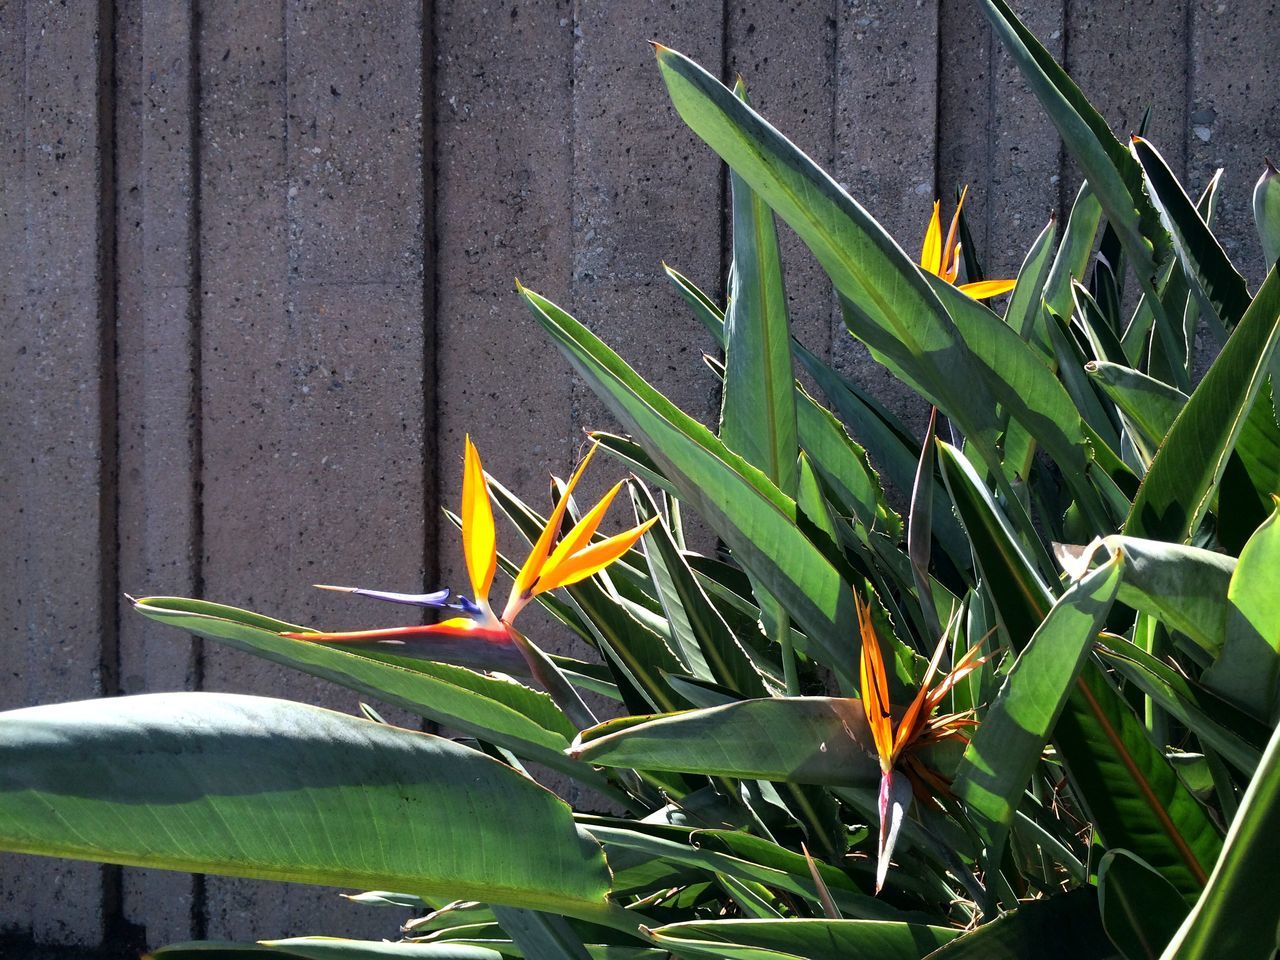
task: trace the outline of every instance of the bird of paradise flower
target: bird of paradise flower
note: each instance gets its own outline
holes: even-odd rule
[[[957,241],[961,212],[967,192],[967,185],[962,191],[945,240],[943,241],[939,201],[934,202],[932,215],[926,230],[919,262],[921,268],[955,286],[958,277],[962,245]],[[991,279],[958,284],[957,289],[976,299],[986,299],[1012,290],[1016,284],[1015,279]]]
[[[321,588],[422,607],[453,610],[461,614],[439,623],[344,632],[284,632],[283,636],[312,642],[389,645],[406,653],[431,657],[433,645],[461,641],[470,649],[489,647],[487,658],[496,663],[526,660],[529,673],[544,684],[556,699],[566,693],[546,661],[513,626],[513,621],[535,597],[593,576],[624,555],[656,521],[656,517],[609,538],[593,539],[609,507],[624,483],[620,481],[563,536],[559,537],[571,494],[594,454],[594,445],[572,475],[545,526],[515,578],[501,615],[496,614],[489,597],[497,566],[496,532],[491,502],[479,453],[468,435],[465,446],[460,522],[465,565],[474,595],[471,599],[446,589],[424,594],[408,594],[352,587],[316,585]]]
[[[855,590],[855,603],[861,638],[860,697],[881,771],[878,799],[879,827],[877,854],[876,893],[883,887],[896,841],[912,797],[924,802],[949,793],[949,783],[923,763],[920,753],[926,748],[950,739],[967,739],[964,730],[977,724],[969,712],[933,715],[955,686],[987,660],[975,643],[935,685],[931,685],[938,671],[949,631],[944,631],[916,695],[896,723],[890,704],[886,669],[870,610]]]

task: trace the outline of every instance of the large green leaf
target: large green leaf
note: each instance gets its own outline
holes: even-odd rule
[[[1054,741],[1082,805],[1105,844],[1129,848],[1157,869],[1189,899],[1197,896],[1220,846],[1220,837],[1203,809],[1182,783],[1159,747],[1149,739],[1147,730],[1097,663],[1090,659],[1083,668],[1054,731]],[[997,614],[1015,649],[1021,649],[1053,607],[1051,593],[1015,543],[1008,527],[998,521],[998,511],[962,454],[949,445],[938,445],[944,475],[973,544],[978,565]]]
[[[853,956],[861,960],[917,960],[933,950],[953,940],[960,932],[952,928],[872,920],[750,919],[746,920],[717,920],[681,922],[654,929],[649,932],[654,942],[685,956],[735,960],[844,960]]]
[[[1062,238],[1045,286],[1043,299],[1046,306],[1059,315],[1069,315],[1072,304],[1071,286],[1073,281],[1082,281],[1086,274],[1102,214],[1101,206],[1086,180],[1080,187],[1064,228]],[[1041,328],[1038,338],[1046,351],[1050,348]],[[1044,323],[1043,311],[1037,323],[1037,330]]]
[[[469,945],[448,943],[420,943],[352,940],[327,937],[299,937],[251,944],[210,941],[175,944],[153,951],[147,955],[150,960],[289,960],[505,960],[504,954],[498,950]]]
[[[1100,653],[1158,706],[1180,722],[1199,738],[1205,748],[1214,751],[1247,776],[1256,769],[1270,729],[1236,708],[1145,649],[1114,635],[1105,635]]]
[[[1101,924],[1096,893],[1092,887],[1080,887],[1068,893],[1023,903],[1017,909],[958,938],[929,956],[928,960],[1098,960],[1112,960],[1120,956],[1109,940]]]
[[[844,306],[847,325],[881,362],[947,414],[963,431],[992,472],[1002,469],[996,443],[1002,427],[997,401],[1018,420],[1062,463],[1082,469],[1089,457],[1078,414],[1061,386],[1027,344],[994,313],[943,282],[931,283],[887,233],[832,178],[710,74],[678,52],[658,46],[658,61],[672,101],[683,119],[806,243],[830,276]]]
[[[167,869],[309,883],[391,889],[549,910],[615,923],[608,903],[609,873],[601,849],[572,821],[570,808],[552,794],[503,764],[448,740],[287,701],[225,694],[189,693],[138,696],[27,708],[0,714],[0,847],[10,851]]]
[[[1125,534],[1174,541],[1187,541],[1195,531],[1207,510],[1245,421],[1264,382],[1280,330],[1280,277],[1274,267],[1227,343],[1174,422],[1143,481],[1125,526]]]
[[[1120,551],[1125,557],[1124,575],[1119,594],[1119,601],[1158,619],[1171,629],[1181,632],[1210,656],[1217,656],[1225,641],[1227,613],[1227,590],[1236,565],[1235,559],[1213,551],[1181,544],[1116,535],[1104,538],[1100,543],[1110,553]]]
[[[1162,956],[1162,960],[1213,960],[1227,956],[1235,960],[1271,960],[1280,944],[1274,886],[1276,837],[1280,835],[1280,728],[1273,735],[1228,832],[1226,843],[1203,894]]]
[[[883,530],[892,537],[900,536],[902,520],[887,503],[879,476],[868,460],[867,451],[851,438],[833,414],[820,405],[797,380],[794,384],[794,399],[799,445],[807,452],[826,482],[832,485],[849,511],[868,527]],[[685,299],[693,306],[698,317],[722,348],[726,346],[724,314],[711,298],[680,274],[668,267],[667,272]],[[796,342],[793,349],[803,354],[802,359],[807,365],[818,361]]]
[[[1057,601],[1015,662],[964,753],[953,789],[965,804],[987,846],[989,862],[1000,863],[1007,835],[1022,797],[1094,640],[1115,598],[1122,573],[1122,556],[1118,554],[1075,584]]]
[[[1126,850],[1116,849],[1103,854],[1098,867],[1098,893],[1103,924],[1113,942],[1120,948],[1127,960],[1157,960],[1187,912],[1187,906],[1178,893],[1160,874]]]
[[[1280,583],[1280,499],[1276,499],[1276,509],[1248,541],[1241,553],[1227,592],[1226,638],[1219,657],[1202,676],[1204,684],[1266,722],[1274,723],[1280,710]]]
[[[611,865],[623,862],[629,857],[664,861],[711,874],[724,874],[802,897],[821,908],[824,896],[805,857],[761,838],[739,831],[683,828],[644,821],[621,821],[580,815],[579,820],[605,848]],[[862,919],[895,920],[919,919],[881,900],[862,893],[843,870],[815,860],[814,865],[830,897],[844,915]]]
[[[743,696],[758,697],[767,694],[764,682],[730,628],[708,598],[670,534],[664,521],[660,521],[642,542],[654,583],[667,615],[674,645],[685,652],[694,676],[714,681]],[[633,485],[632,496],[638,519],[643,522],[659,513],[647,490]]]
[[[1156,268],[1168,258],[1169,241],[1143,188],[1142,171],[1078,87],[1013,12],[1005,0],[982,0],[981,5],[997,36],[1060,133],[1067,148],[1080,165],[1091,188],[1146,291],[1152,291]]]
[[[606,722],[581,734],[571,753],[588,763],[608,766],[816,784],[865,786],[879,783],[880,772],[860,701],[843,698],[815,697],[792,697],[743,701],[711,708],[650,717],[632,717]]]
[[[730,173],[733,257],[728,306],[725,322],[725,373],[719,438],[760,470],[783,492],[794,497],[798,447],[788,310],[773,212],[736,173]],[[740,81],[735,92],[746,103],[746,90]]]
[[[755,468],[724,446],[709,430],[678,409],[640,377],[588,329],[544,297],[522,287],[523,296],[536,317],[578,371],[628,429],[644,441],[644,447],[687,505],[692,506],[731,548],[737,560],[783,604],[805,632],[804,650],[850,677],[857,647],[856,619],[851,588],[830,561],[796,525],[796,504]]]
[[[1250,298],[1244,278],[1239,274],[1196,207],[1161,156],[1149,142],[1139,137],[1133,137],[1131,151],[1141,168],[1148,188],[1148,193],[1173,241],[1173,245],[1184,272],[1192,282],[1192,288],[1204,309],[1212,313],[1222,327],[1228,330],[1234,329],[1248,307]]]
[[[1174,387],[1130,367],[1104,361],[1092,361],[1085,365],[1085,371],[1116,405],[1145,441],[1153,447],[1160,446],[1188,397]]]
[[[279,631],[306,632],[306,628],[220,604],[172,597],[152,597],[136,600],[135,609],[150,618],[330,681],[403,708],[464,733],[506,747],[518,755],[564,771],[588,782],[600,784],[600,778],[589,768],[569,760],[562,754],[575,732],[572,725],[546,695],[510,681],[491,678],[457,666],[378,653],[361,648],[348,650],[339,645],[308,642],[280,636]]]

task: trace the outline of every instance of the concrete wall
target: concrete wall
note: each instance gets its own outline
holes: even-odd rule
[[[403,587],[460,581],[458,548],[437,507],[457,502],[461,436],[470,431],[494,472],[528,497],[545,497],[545,474],[568,468],[586,427],[607,422],[600,406],[547,343],[511,292],[513,276],[568,306],[690,412],[712,417],[717,394],[698,357],[709,345],[661,276],[663,258],[714,290],[725,274],[725,182],[718,162],[681,125],[665,99],[646,40],[661,38],[726,77],[743,73],[757,105],[914,249],[933,198],[970,182],[973,226],[993,270],[1011,271],[1049,214],[1069,202],[1076,180],[1045,120],[969,0],[511,0],[335,2],[331,0],[5,0],[0,3],[0,586],[0,707],[153,690],[204,688],[292,696],[352,710],[356,696],[147,624],[124,609],[123,592],[193,594],[331,626],[368,624],[371,610],[310,589],[315,580]],[[1219,215],[1229,250],[1254,278],[1260,265],[1247,200],[1265,154],[1279,151],[1280,16],[1272,0],[1021,0],[1016,4],[1123,135],[1155,104],[1151,136],[1197,188],[1219,164],[1229,168]],[[55,957],[42,943],[117,954],[190,936],[237,938],[317,933],[394,936],[398,915],[342,905],[333,892],[0,855],[0,952]],[[806,343],[917,419],[925,412],[845,335],[820,274],[790,235],[784,238],[796,328]]]

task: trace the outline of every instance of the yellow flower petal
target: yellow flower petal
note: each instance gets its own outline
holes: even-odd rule
[[[569,480],[547,523],[516,578],[508,602],[509,609],[528,593],[544,567],[556,537],[559,533],[570,495],[594,454],[597,444],[594,443]]]
[[[623,485],[619,482],[585,515],[576,524],[557,545],[544,565],[540,577],[553,576],[553,571],[568,558],[588,546],[612,501]]]
[[[592,576],[625,554],[658,519],[654,517],[639,526],[594,544],[566,559],[553,569],[547,569],[534,587],[534,593],[538,594],[575,583]]]
[[[468,436],[465,441],[464,471],[461,512],[461,527],[465,561],[477,604],[485,602],[496,571],[497,557],[494,520],[483,469],[478,452]]]
[[[1014,289],[1017,280],[1011,279],[1003,279],[1001,280],[986,280],[958,285],[957,289],[975,299],[984,299],[1000,295]]]
[[[941,275],[943,259],[940,213],[940,202],[935,201],[932,215],[927,228],[920,257],[920,266],[934,275]]]

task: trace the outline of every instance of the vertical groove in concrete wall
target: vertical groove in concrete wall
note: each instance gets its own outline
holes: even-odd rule
[[[436,0],[423,0],[419,9],[421,38],[419,65],[422,82],[419,110],[421,127],[420,158],[422,181],[423,220],[422,301],[423,305],[422,376],[423,457],[422,462],[423,542],[423,587],[431,590],[441,581],[440,550],[442,527],[439,472],[440,444],[435,424],[439,409],[439,288],[436,261],[439,249],[439,208],[437,186],[437,124],[434,103],[436,92]],[[425,731],[439,733],[438,725],[424,718],[420,725]]]
[[[119,575],[121,591],[113,600],[120,612],[120,692],[198,689],[200,682],[200,643],[135,614],[124,595],[200,593],[200,533],[199,308],[199,160],[198,29],[194,7],[143,0],[117,0],[115,15],[116,193],[117,377],[119,384]],[[127,868],[122,877],[121,918],[144,929],[152,944],[191,936],[198,925],[200,879]]]
[[[119,591],[119,464],[118,433],[116,231],[117,198],[115,174],[116,146],[116,105],[114,74],[116,37],[114,0],[97,0],[97,187],[97,255],[95,264],[99,334],[99,491],[98,524],[101,696],[118,696],[120,692]],[[112,865],[102,866],[102,920],[104,937],[123,937],[122,867]]]

